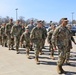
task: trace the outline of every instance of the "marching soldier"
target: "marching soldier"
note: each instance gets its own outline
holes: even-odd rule
[[[4,23],[3,23],[1,28],[1,32],[2,40],[2,46],[8,47],[7,46],[7,37],[5,33],[5,28],[6,24]]]
[[[47,31],[44,25],[44,21],[43,20],[42,24],[43,36],[42,44],[42,48],[45,49],[44,44],[45,46],[45,42],[47,35]]]
[[[1,30],[1,26],[3,25],[0,25],[0,45],[2,45],[2,41]]]
[[[14,42],[14,38],[12,37],[11,39],[11,32],[10,34],[11,30],[11,29],[14,24],[13,23],[13,19],[10,19],[8,24],[6,24],[5,30],[6,36],[7,34],[8,43],[9,51],[11,48],[11,50],[15,49],[13,48]]]
[[[43,48],[41,48],[42,42],[43,37],[42,39],[43,32],[42,29],[42,21],[37,21],[37,26],[34,28],[33,29],[31,32],[30,36],[31,42],[30,44],[34,43],[35,55],[35,59],[37,64],[39,64],[39,60],[38,59],[40,50]]]
[[[19,54],[19,47],[20,39],[22,32],[22,26],[18,23],[20,23],[20,20],[17,20],[15,25],[12,27],[11,32],[11,37],[13,37],[14,36],[16,47],[17,54]]]
[[[27,25],[30,33],[31,33],[32,29],[35,27],[33,23],[34,23],[33,20],[31,20],[29,25]],[[32,46],[34,45],[30,45],[30,50],[32,50]]]
[[[69,31],[69,45],[67,49],[66,58],[65,63],[68,65],[70,65],[69,59],[70,55],[70,51],[72,48],[72,40],[74,44],[76,44],[75,39],[74,40],[73,35],[71,29],[71,25],[68,25],[67,27]]]
[[[51,59],[55,60],[53,59],[55,59],[54,56],[54,51],[51,40],[53,32],[54,32],[55,28],[55,24],[53,24],[52,28],[48,33],[47,40],[49,44],[49,48],[50,46],[49,50],[51,51]]]
[[[60,51],[58,57],[57,68],[57,72],[60,74],[65,73],[65,72],[62,67],[62,65],[63,65],[66,58],[67,49],[69,45],[68,40],[69,42],[69,32],[66,26],[68,22],[67,18],[62,18],[61,21],[61,25],[56,28],[52,36],[52,39],[53,49],[56,49],[55,44],[55,40],[57,37],[57,42],[58,50]]]
[[[26,50],[27,58],[29,58],[29,54],[30,46],[30,35],[29,30],[30,29],[26,28],[24,33],[21,35],[20,41],[22,44],[22,41],[25,41],[26,43]]]
[[[22,26],[22,33],[21,31],[22,35],[25,31],[25,27],[23,23]],[[22,41],[20,45],[21,47],[22,49],[22,47],[25,48],[24,41]]]

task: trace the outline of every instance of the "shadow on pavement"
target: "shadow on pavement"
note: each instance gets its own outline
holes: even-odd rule
[[[56,62],[52,62],[46,61],[40,61],[40,64],[47,65],[56,65]]]
[[[74,72],[66,71],[66,74],[64,75],[76,75],[76,72]]]

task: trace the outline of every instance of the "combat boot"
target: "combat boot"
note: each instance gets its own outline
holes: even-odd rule
[[[39,56],[40,55],[44,54],[41,49],[39,52]]]
[[[5,43],[5,47],[7,47],[7,43]]]
[[[26,54],[27,58],[30,59],[29,54]]]
[[[17,47],[16,50],[18,55],[20,53]]]
[[[35,58],[36,64],[40,64],[38,58],[39,57]]]
[[[61,65],[60,68],[62,73],[66,73],[63,69]]]
[[[58,74],[62,74],[61,68],[58,64],[57,66],[57,70]]]
[[[14,50],[13,45],[11,46],[11,50]]]
[[[51,58],[53,60],[55,60],[54,56],[51,55],[50,59]]]
[[[29,50],[26,50],[26,54],[28,59],[30,59],[29,54]]]
[[[65,60],[65,64],[68,65],[70,65],[70,62],[67,60]]]
[[[10,48],[10,44],[9,46],[9,50],[12,50]]]
[[[39,55],[42,55],[42,52],[40,50]]]

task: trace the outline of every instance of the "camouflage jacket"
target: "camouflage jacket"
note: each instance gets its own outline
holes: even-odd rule
[[[9,24],[11,23],[8,23],[5,28],[5,33],[8,35],[10,35],[11,29],[14,24],[13,23]]]
[[[1,28],[1,35],[4,36],[5,36],[5,27],[3,25]]]
[[[44,39],[46,39],[47,35],[47,31],[45,27],[42,27],[43,34],[42,37]]]
[[[53,35],[54,30],[50,30],[47,35],[47,39],[48,43],[51,43],[52,33]]]
[[[21,36],[20,41],[23,42],[21,41],[26,41],[26,43],[30,43],[30,33],[28,32],[29,33],[24,32]]]
[[[72,40],[75,44],[75,38],[74,40],[72,32],[73,31],[69,30],[69,47],[72,48]]]
[[[43,32],[42,28],[34,27],[31,32],[30,37],[31,41],[36,40],[37,41],[38,40],[42,40]]]
[[[35,26],[30,24],[28,25],[29,31],[30,33]]]
[[[20,25],[14,25],[11,30],[11,35],[16,37],[20,37],[22,33],[22,26]]]
[[[57,38],[57,46],[62,48],[63,47],[68,47],[69,45],[69,41],[68,43],[69,39],[69,32],[67,28],[68,27],[64,27],[60,25],[60,26],[57,27],[54,32],[52,36],[52,39],[51,40],[53,44],[54,47],[55,43],[55,39]]]

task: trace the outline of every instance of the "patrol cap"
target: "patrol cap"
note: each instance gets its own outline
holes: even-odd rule
[[[50,26],[55,25],[55,23],[51,23]]]
[[[42,21],[40,20],[38,20],[37,23],[42,23]]]
[[[29,30],[28,25],[26,28],[25,26],[25,30]]]
[[[12,17],[10,20],[11,21],[13,21]]]
[[[66,18],[62,18],[61,21],[68,21],[68,19]]]
[[[55,25],[55,23],[51,23],[51,25]]]

